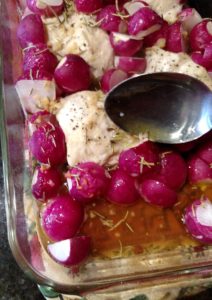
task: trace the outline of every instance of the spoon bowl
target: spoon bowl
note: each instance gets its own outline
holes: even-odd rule
[[[153,73],[151,74],[141,75],[126,80],[112,89],[107,96],[105,102],[105,108],[106,112],[113,122],[122,129],[132,134],[136,135],[147,132],[149,140],[164,143],[168,143],[172,144],[189,142],[200,137],[212,129],[212,93],[207,86],[200,81],[190,76],[177,73]]]

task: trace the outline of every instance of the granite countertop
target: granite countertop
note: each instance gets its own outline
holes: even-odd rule
[[[12,256],[8,243],[7,239],[5,210],[3,194],[3,185],[2,166],[1,151],[0,153],[0,217],[0,275],[0,300],[42,300],[44,299],[37,288],[36,284],[35,284],[26,277],[22,271],[18,266]]]
[[[6,222],[4,202],[3,193],[3,182],[2,169],[1,148],[0,150],[0,217],[1,215],[0,222],[0,281],[0,300],[42,300],[44,299],[37,288],[36,284],[31,281],[25,275],[22,271],[18,266],[13,258],[7,241]],[[212,300],[212,289],[197,295],[193,297],[182,298],[177,300]],[[110,300],[115,300],[114,298]]]

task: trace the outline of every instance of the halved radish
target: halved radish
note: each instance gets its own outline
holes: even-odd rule
[[[87,258],[90,252],[91,248],[91,241],[90,237],[86,236],[77,236],[72,238],[53,243],[48,245],[47,249],[52,258],[57,262],[65,266],[72,266],[77,265],[83,261]]]
[[[160,29],[144,37],[144,47],[149,47],[156,46],[161,48],[165,48],[166,47],[168,31],[168,27],[169,27],[167,22],[164,22]]]
[[[141,57],[130,57],[120,56],[116,56],[114,61],[115,67],[128,73],[142,73],[145,71],[146,67],[146,59]]]
[[[124,5],[125,10],[127,11],[130,16],[134,14],[140,9],[149,5],[144,1],[140,0],[132,0],[134,1],[126,2]]]
[[[30,10],[35,13],[49,17],[57,15],[59,15],[63,12],[64,8],[64,1],[62,0],[27,0],[27,5]]]
[[[188,161],[188,179],[191,184],[194,184],[200,182],[211,181],[212,179],[212,169],[210,166],[210,164],[205,161],[196,154],[193,154],[191,158]]]
[[[113,68],[106,71],[101,79],[101,88],[104,93],[106,93],[110,90],[115,86],[124,80],[128,78],[128,77],[127,73],[122,70]]]
[[[151,33],[160,29],[163,23],[163,19],[152,10],[151,8],[147,7],[143,7],[130,17],[128,23],[128,33],[133,36],[139,39],[144,37]]]
[[[183,220],[186,227],[190,234],[196,239],[202,242],[207,243],[212,243],[212,203],[207,199],[197,199],[191,204],[187,207],[185,211]]]
[[[167,37],[166,50],[177,53],[180,52],[186,52],[187,48],[187,45],[182,24],[179,22],[177,22],[169,26],[168,31]]]
[[[143,42],[140,40],[135,40],[133,39],[128,35],[115,32],[111,32],[110,35],[110,41],[115,53],[115,54],[123,56],[132,56],[142,48]]]
[[[192,50],[195,51],[200,51],[204,50],[207,45],[212,42],[212,21],[209,19],[205,19],[199,23],[195,26],[193,28],[191,32],[190,33],[190,45]]]
[[[42,107],[46,102],[53,101],[56,99],[56,86],[54,81],[46,80],[28,80],[22,79],[24,80],[18,80],[15,87],[22,105],[23,110],[25,114],[30,113],[34,113],[42,109]]]
[[[197,9],[191,8],[186,8],[181,11],[182,12],[178,15],[178,19],[182,24],[184,29],[189,33],[190,33],[194,26],[201,22],[202,21],[202,17],[200,15],[196,10]]]

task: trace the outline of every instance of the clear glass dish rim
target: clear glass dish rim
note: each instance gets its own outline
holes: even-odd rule
[[[143,280],[150,280],[154,278],[161,278],[166,275],[174,276],[182,274],[199,274],[199,272],[206,271],[212,268],[212,248],[205,251],[205,255],[211,257],[210,262],[200,263],[197,262],[196,266],[187,265],[176,267],[176,266],[169,268],[171,269],[157,271],[157,270],[151,272],[145,273],[140,272],[140,273],[136,275],[124,276],[116,279],[101,281],[94,283],[83,283],[77,286],[71,285],[59,285],[50,279],[44,276],[41,276],[27,261],[22,253],[18,244],[16,233],[14,229],[15,224],[14,219],[14,201],[13,197],[14,193],[14,186],[10,168],[10,164],[8,152],[8,140],[5,116],[5,102],[3,82],[3,59],[2,42],[1,40],[0,51],[1,49],[0,62],[0,76],[1,80],[0,93],[0,131],[2,156],[4,187],[4,193],[8,236],[9,244],[13,254],[18,264],[25,273],[38,284],[46,285],[51,287],[60,292],[73,292],[73,290],[81,290],[91,288],[99,288],[109,284],[119,284],[124,281]]]

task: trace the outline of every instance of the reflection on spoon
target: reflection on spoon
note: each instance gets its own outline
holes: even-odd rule
[[[212,93],[207,86],[200,81],[190,76],[177,73],[154,73],[152,74],[142,75],[126,80],[111,90],[108,94],[105,101],[105,110],[114,123],[127,132],[137,135],[141,133],[148,132],[150,140],[165,143],[182,143],[197,139],[212,129]]]

